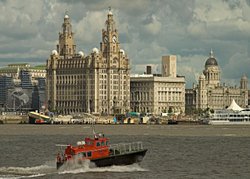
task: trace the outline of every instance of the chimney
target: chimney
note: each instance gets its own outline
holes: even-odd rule
[[[152,74],[152,67],[150,66],[146,66],[146,74]]]

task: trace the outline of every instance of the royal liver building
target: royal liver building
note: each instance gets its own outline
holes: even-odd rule
[[[72,27],[69,16],[66,13],[62,27],[62,32],[59,33],[59,43],[57,46],[57,50],[53,50],[47,62],[47,93],[48,109],[51,111],[55,111],[61,114],[68,114],[86,112],[96,114],[109,114],[124,113],[130,109],[130,80],[129,76],[130,72],[129,60],[124,50],[120,49],[119,36],[118,31],[116,28],[112,12],[109,10],[107,17],[105,29],[102,30],[102,41],[100,44],[100,49],[94,48],[93,49],[91,54],[86,57],[82,51],[76,53],[76,46],[74,42],[74,34],[72,31]]]

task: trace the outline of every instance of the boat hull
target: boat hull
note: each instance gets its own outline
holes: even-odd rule
[[[112,155],[108,157],[95,159],[89,160],[92,162],[98,167],[103,167],[115,165],[129,165],[134,163],[138,163],[141,162],[147,151],[147,149],[143,149],[143,150],[127,153],[124,154]],[[58,169],[65,163],[61,162],[62,163],[57,162],[57,169]]]
[[[213,125],[250,125],[250,121],[236,121],[222,120],[211,120],[207,123]]]

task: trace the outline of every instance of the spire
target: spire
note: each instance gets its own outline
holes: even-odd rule
[[[111,6],[109,6],[109,10],[108,15],[113,15],[111,10]]]
[[[68,19],[69,18],[68,11],[66,9],[65,13],[65,17],[63,18]]]
[[[70,17],[69,19],[68,11],[66,10],[64,18],[64,23],[62,24],[63,32],[64,33],[72,33],[72,26],[70,22]]]
[[[212,49],[211,47],[210,54],[210,58],[214,58],[214,54]]]
[[[107,31],[111,31],[110,32],[115,30],[115,23],[113,19],[113,14],[111,10],[111,7],[109,7],[109,11],[107,17],[106,23],[107,27]]]
[[[59,32],[59,44],[57,46],[57,52],[61,55],[59,56],[64,56],[65,58],[69,56],[71,56],[75,54],[75,50],[74,36],[73,38],[74,34],[72,31],[72,26],[70,22],[70,18],[69,17],[68,12],[66,9],[64,17],[64,21],[62,25],[62,32]]]

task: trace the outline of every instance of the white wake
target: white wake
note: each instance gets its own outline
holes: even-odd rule
[[[27,178],[33,178],[42,176],[46,175],[50,173],[54,173],[56,171],[54,161],[52,162],[46,162],[46,164],[38,166],[30,167],[0,167],[0,178],[12,179]]]
[[[74,174],[92,172],[129,172],[136,172],[140,171],[141,172],[148,171],[148,170],[141,167],[140,165],[136,164],[129,165],[123,166],[118,166],[100,167],[95,167],[94,164],[89,161],[85,160],[82,164],[78,164],[74,165],[71,164],[69,168],[69,166],[65,166],[65,168],[60,169],[59,173],[57,174]]]
[[[121,166],[99,167],[95,167],[95,165],[88,160],[84,160],[80,165],[78,162],[68,163],[69,164],[63,166],[58,170],[57,171],[55,163],[54,161],[46,162],[46,164],[38,166],[28,167],[0,167],[0,178],[9,179],[33,178],[55,174],[57,175],[70,174],[75,174],[91,172],[93,173],[98,172],[143,172],[148,171],[148,170],[141,167],[140,165],[136,164],[129,165],[125,166]]]

